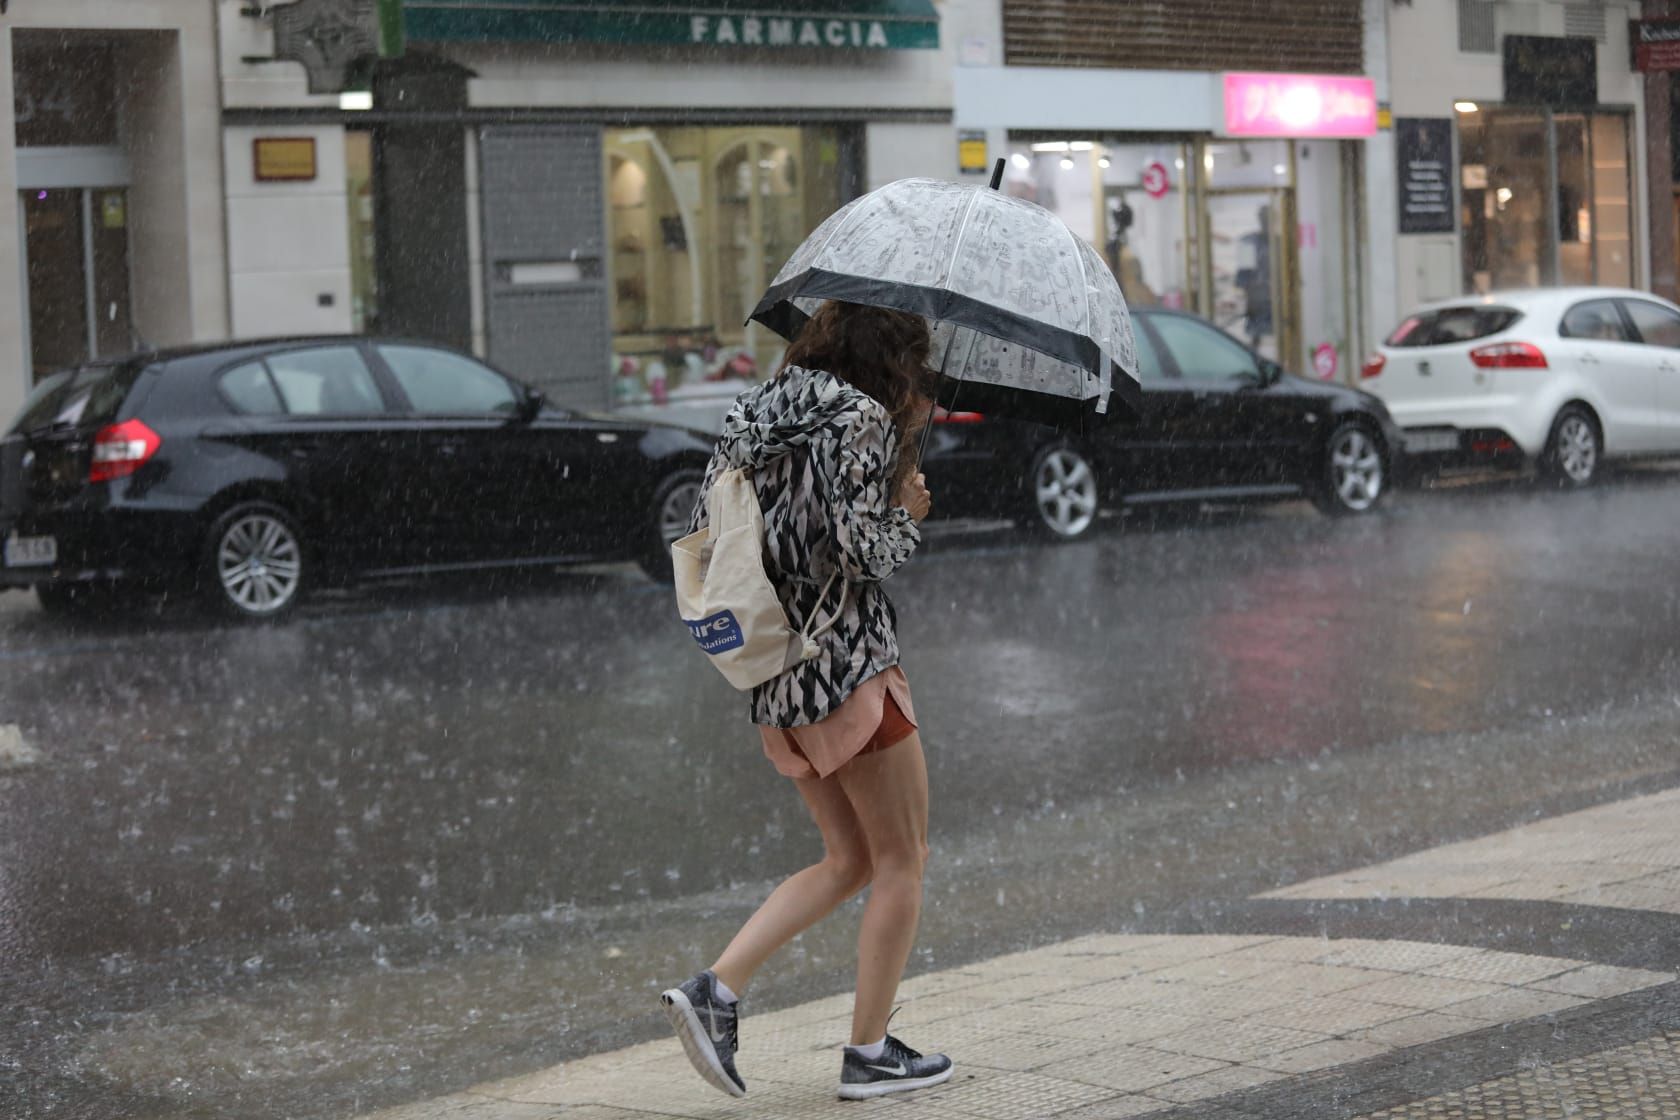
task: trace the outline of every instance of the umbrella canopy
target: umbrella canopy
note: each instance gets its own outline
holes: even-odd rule
[[[794,252],[750,317],[792,340],[823,300],[843,300],[924,315],[933,331],[932,365],[942,374],[937,396],[942,404],[1078,428],[1115,417],[1134,418],[1140,398],[1133,328],[1115,277],[1093,248],[1044,207],[979,186],[921,178],[900,180],[858,198],[833,214]]]

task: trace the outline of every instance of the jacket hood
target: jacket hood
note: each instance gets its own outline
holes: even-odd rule
[[[717,448],[728,468],[755,469],[793,452],[810,441],[817,431],[841,413],[871,399],[849,383],[826,371],[789,366],[774,378],[741,395],[727,414]]]

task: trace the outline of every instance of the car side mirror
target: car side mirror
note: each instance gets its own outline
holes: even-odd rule
[[[1275,384],[1282,379],[1285,371],[1279,363],[1270,359],[1263,358],[1259,360],[1259,385],[1263,388]]]
[[[530,422],[536,419],[545,403],[545,396],[538,390],[527,387],[518,405],[516,416],[522,422]]]

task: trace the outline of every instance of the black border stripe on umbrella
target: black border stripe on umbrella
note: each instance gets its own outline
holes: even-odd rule
[[[965,327],[1016,344],[1087,370],[1101,369],[1105,356],[1095,340],[948,289],[897,283],[813,268],[770,288],[750,317],[789,339],[796,337],[810,317],[794,303],[795,298],[829,299],[886,307]],[[1110,388],[1132,409],[1141,406],[1141,387],[1129,377],[1110,378]]]

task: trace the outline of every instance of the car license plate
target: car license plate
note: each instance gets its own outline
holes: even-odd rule
[[[1420,453],[1458,451],[1460,444],[1460,437],[1458,431],[1419,431],[1406,433],[1404,437],[1405,448],[1408,453]]]
[[[48,536],[22,537],[13,535],[4,542],[4,563],[9,567],[43,566],[55,563],[57,558],[57,545],[56,538]]]

